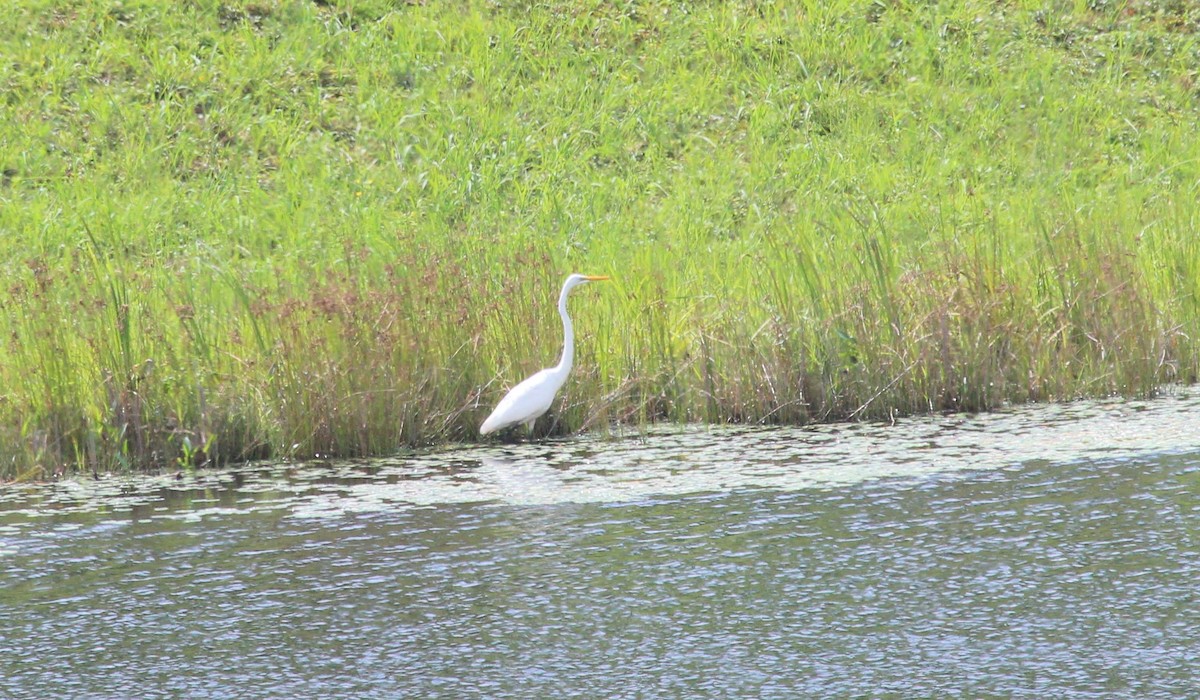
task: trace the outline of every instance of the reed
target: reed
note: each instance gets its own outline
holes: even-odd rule
[[[74,470],[179,468],[257,458],[384,454],[409,446],[475,439],[478,424],[507,386],[554,360],[561,337],[553,298],[568,271],[613,274],[615,281],[572,297],[579,339],[577,365],[546,432],[664,421],[801,423],[949,411],[1112,394],[1148,396],[1166,384],[1195,382],[1200,362],[1200,185],[1200,11],[1172,0],[1139,1],[688,3],[282,2],[23,2],[0,28],[5,117],[0,123],[0,477],[45,479]]]

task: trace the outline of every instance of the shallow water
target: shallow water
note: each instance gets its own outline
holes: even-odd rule
[[[799,429],[692,429],[610,441],[590,439],[455,451],[377,462],[264,465],[184,478],[108,478],[4,489],[0,506],[0,698],[125,697],[581,698],[846,696],[1187,697],[1195,692],[1200,662],[1200,399],[1182,395],[1149,402],[1106,402],[1024,408],[1000,414]]]

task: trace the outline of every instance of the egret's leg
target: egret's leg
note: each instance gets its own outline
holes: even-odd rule
[[[534,428],[535,423],[537,418],[532,418],[524,423],[526,429],[529,434],[532,435]]]

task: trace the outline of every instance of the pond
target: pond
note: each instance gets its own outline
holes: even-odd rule
[[[802,428],[667,428],[643,435],[445,450],[380,461],[249,465],[230,471],[182,476],[89,478],[44,485],[3,487],[0,507],[0,698],[146,698],[727,698],[996,696],[1033,698],[1176,697],[1194,694],[1200,641],[1200,399],[1180,389],[1164,399],[1023,407],[995,414]]]

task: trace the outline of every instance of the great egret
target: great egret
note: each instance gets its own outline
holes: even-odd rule
[[[565,281],[559,297],[558,310],[563,322],[564,342],[561,359],[555,367],[544,369],[521,382],[505,395],[480,428],[480,434],[484,435],[523,423],[530,432],[536,420],[549,409],[557,392],[564,383],[573,365],[574,341],[573,326],[567,311],[567,298],[572,289],[588,282],[609,280],[607,276],[571,274]]]

